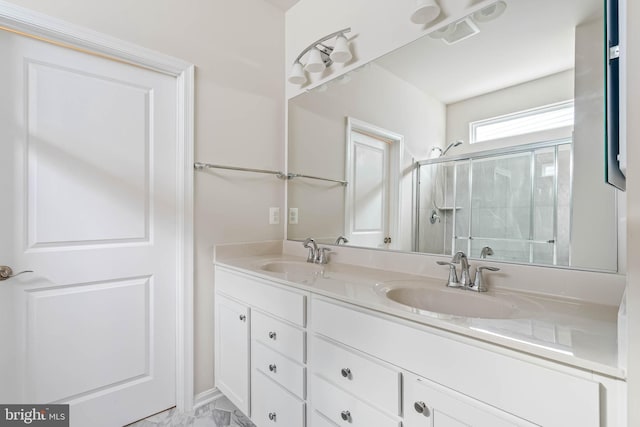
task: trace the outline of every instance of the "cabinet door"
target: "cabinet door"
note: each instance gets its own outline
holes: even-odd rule
[[[404,399],[404,427],[534,427],[534,424],[512,415],[431,381],[411,375],[406,375]]]
[[[216,293],[215,311],[216,315],[215,330],[215,371],[216,385],[245,415],[250,415],[249,409],[249,375],[250,371],[249,342],[249,308],[244,305],[220,295]]]

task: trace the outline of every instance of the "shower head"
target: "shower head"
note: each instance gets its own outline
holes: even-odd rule
[[[450,143],[442,152],[441,156],[444,156],[451,148],[456,147],[464,143],[463,142],[462,140],[457,140],[457,141]]]

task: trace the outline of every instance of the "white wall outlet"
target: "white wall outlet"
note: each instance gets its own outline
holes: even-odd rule
[[[289,224],[298,224],[298,208],[289,208],[288,221]]]
[[[271,225],[275,225],[280,224],[280,208],[278,207],[270,207],[269,210],[269,224]]]

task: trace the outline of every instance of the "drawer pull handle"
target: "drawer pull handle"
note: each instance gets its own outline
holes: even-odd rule
[[[341,412],[341,416],[342,420],[346,421],[350,421],[351,420],[351,416],[350,411],[346,410]]]
[[[276,413],[274,412],[270,412],[268,415],[269,420],[274,421],[276,421]]]
[[[270,364],[268,367],[270,371],[275,373],[276,371],[276,365],[274,364]]]
[[[346,378],[350,378],[351,376],[351,372],[349,368],[343,368],[342,367],[341,372],[342,377]]]
[[[429,416],[429,410],[425,402],[421,401],[417,401],[414,403],[414,407],[415,411],[426,416]]]
[[[246,322],[246,315],[242,314],[239,316],[239,320],[244,322],[245,320]]]
[[[276,338],[276,332],[271,331],[268,335],[270,339],[275,340]]]

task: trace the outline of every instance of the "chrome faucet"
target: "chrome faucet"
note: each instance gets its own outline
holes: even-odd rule
[[[340,245],[341,242],[345,244],[349,242],[349,241],[345,236],[341,235],[336,239],[335,244],[336,245]]]
[[[329,260],[328,252],[330,252],[330,248],[325,247],[319,248],[317,244],[313,238],[308,238],[303,242],[303,246],[309,250],[306,262],[311,263],[323,264],[327,264]]]
[[[314,239],[310,237],[303,242],[303,247],[309,249],[309,250],[306,262],[311,263],[315,263],[318,255],[318,247]]]
[[[488,290],[484,282],[482,273],[484,270],[493,271],[499,271],[499,268],[487,266],[477,266],[476,273],[473,282],[470,277],[468,258],[462,251],[457,251],[450,262],[442,261],[437,261],[437,264],[442,265],[448,265],[450,268],[447,283],[448,287],[460,288],[480,292],[485,292]],[[482,254],[486,255],[490,255],[493,253],[490,247],[486,247],[482,249]],[[456,266],[458,264],[462,265],[461,266],[460,280],[457,276]],[[488,248],[488,252],[484,250]]]
[[[486,257],[494,254],[494,253],[491,247],[487,246],[486,246],[481,249],[480,256],[481,259],[486,259]]]
[[[461,267],[460,279],[459,280],[460,285],[466,288],[472,284],[472,283],[469,271],[469,266],[468,259],[465,253],[459,250],[452,258],[451,263],[456,264],[460,263]]]

